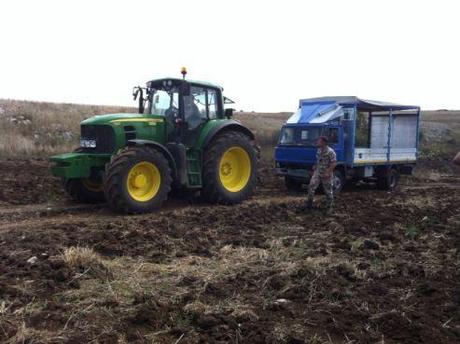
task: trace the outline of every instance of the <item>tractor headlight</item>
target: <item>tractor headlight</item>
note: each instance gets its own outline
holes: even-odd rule
[[[80,139],[80,147],[85,148],[95,148],[96,146],[96,140],[92,139],[82,139],[84,138]]]

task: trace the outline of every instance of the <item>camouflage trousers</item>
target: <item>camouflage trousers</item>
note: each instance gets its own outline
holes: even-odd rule
[[[324,191],[329,203],[333,203],[333,198],[332,177],[330,176],[326,176],[317,171],[316,170],[310,180],[310,182],[308,188],[308,201],[313,200],[314,196],[316,190],[320,184],[320,182],[323,186]]]

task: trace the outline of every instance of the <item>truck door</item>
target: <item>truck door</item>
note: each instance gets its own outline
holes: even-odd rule
[[[342,127],[338,126],[329,126],[325,128],[324,127],[322,135],[327,137],[329,141],[329,146],[335,150],[337,157],[337,161],[342,162],[345,160],[344,144],[343,139],[343,131]]]

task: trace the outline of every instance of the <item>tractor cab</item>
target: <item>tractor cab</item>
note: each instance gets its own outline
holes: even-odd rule
[[[146,87],[135,87],[133,91],[134,99],[138,99],[138,107],[139,113],[150,115],[155,115],[164,116],[166,125],[167,137],[167,141],[172,142],[180,142],[189,147],[193,146],[198,138],[203,127],[208,121],[228,118],[232,116],[232,109],[224,110],[224,98],[222,95],[222,87],[214,84],[175,78],[164,78],[148,81]],[[187,72],[183,72],[184,77]]]

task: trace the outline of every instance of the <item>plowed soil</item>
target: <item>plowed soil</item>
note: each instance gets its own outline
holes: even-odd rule
[[[281,181],[271,173],[269,164],[262,166],[256,196],[237,206],[221,206],[205,204],[194,198],[170,200],[161,211],[145,215],[117,216],[104,206],[75,205],[65,197],[59,181],[49,175],[47,162],[38,160],[0,161],[0,343],[396,343],[460,343],[460,272],[459,268],[460,228],[460,179],[454,175],[447,175],[437,182],[412,178],[402,179],[400,188],[392,192],[377,191],[373,186],[362,186],[340,193],[335,214],[326,215],[319,209],[308,212],[303,207],[305,194],[287,194]],[[318,195],[320,206],[324,196]]]

